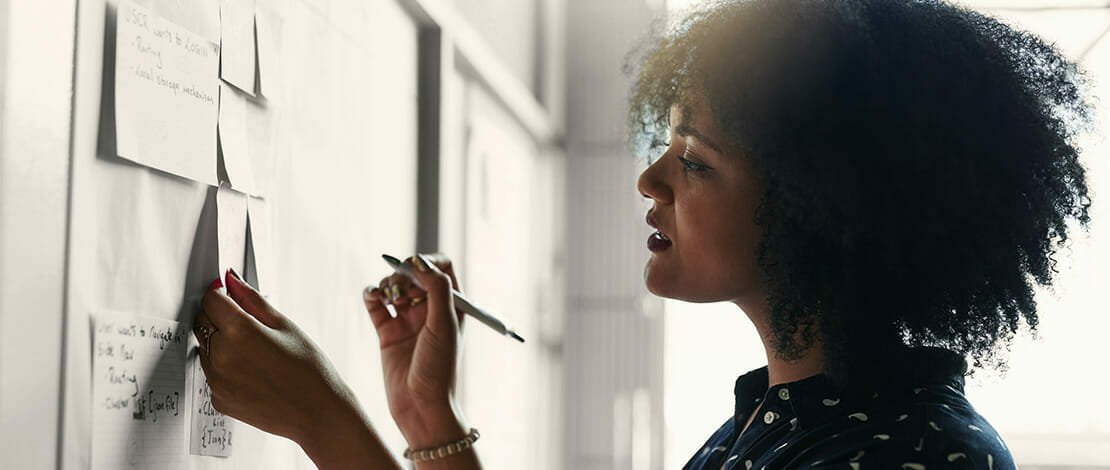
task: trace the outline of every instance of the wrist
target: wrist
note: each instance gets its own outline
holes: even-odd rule
[[[398,421],[398,425],[411,450],[417,450],[436,447],[460,440],[467,436],[470,429],[458,409],[452,404],[423,409],[415,416],[404,420],[404,422]]]

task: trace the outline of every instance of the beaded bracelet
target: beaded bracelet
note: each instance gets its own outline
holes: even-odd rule
[[[479,439],[479,431],[475,428],[471,428],[469,434],[461,440],[435,448],[416,450],[406,449],[404,452],[404,457],[415,462],[439,459],[461,452],[466,449],[470,448],[475,441]]]

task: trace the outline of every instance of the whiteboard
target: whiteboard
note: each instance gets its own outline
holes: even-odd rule
[[[361,302],[361,289],[388,273],[379,253],[406,254],[415,251],[417,152],[417,25],[394,0],[258,0],[257,15],[270,21],[281,39],[262,45],[274,48],[276,60],[261,75],[267,103],[260,114],[275,128],[269,151],[250,155],[256,178],[268,182],[264,197],[271,224],[271,282],[262,289],[318,343],[353,389],[387,445],[398,454],[405,446],[386,409],[375,335]],[[114,0],[78,2],[70,226],[65,363],[63,382],[62,468],[88,468],[91,442],[90,396],[91,355],[89,313],[108,311],[191,322],[193,313],[187,297],[209,284],[211,237],[205,221],[210,211],[212,187],[124,161],[100,150],[103,104],[111,104],[111,93],[105,93],[104,68],[113,51],[105,39]],[[240,424],[231,458],[185,456],[188,468],[314,468],[296,444]],[[189,28],[204,29],[195,15],[213,1],[139,0],[138,4]]]

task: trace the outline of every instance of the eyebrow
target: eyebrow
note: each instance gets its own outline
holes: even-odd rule
[[[675,128],[675,132],[679,135],[684,137],[687,136],[693,136],[707,145],[719,153],[724,153],[724,151],[709,138],[691,126],[683,123]]]

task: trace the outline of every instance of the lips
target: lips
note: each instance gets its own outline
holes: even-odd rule
[[[668,248],[673,244],[669,237],[658,228],[658,224],[649,210],[645,220],[649,226],[656,228],[656,232],[652,233],[649,237],[647,243],[648,249],[654,252],[662,251]]]
[[[659,232],[655,232],[648,237],[647,244],[647,248],[653,252],[659,252],[667,249],[671,246],[672,242]]]

